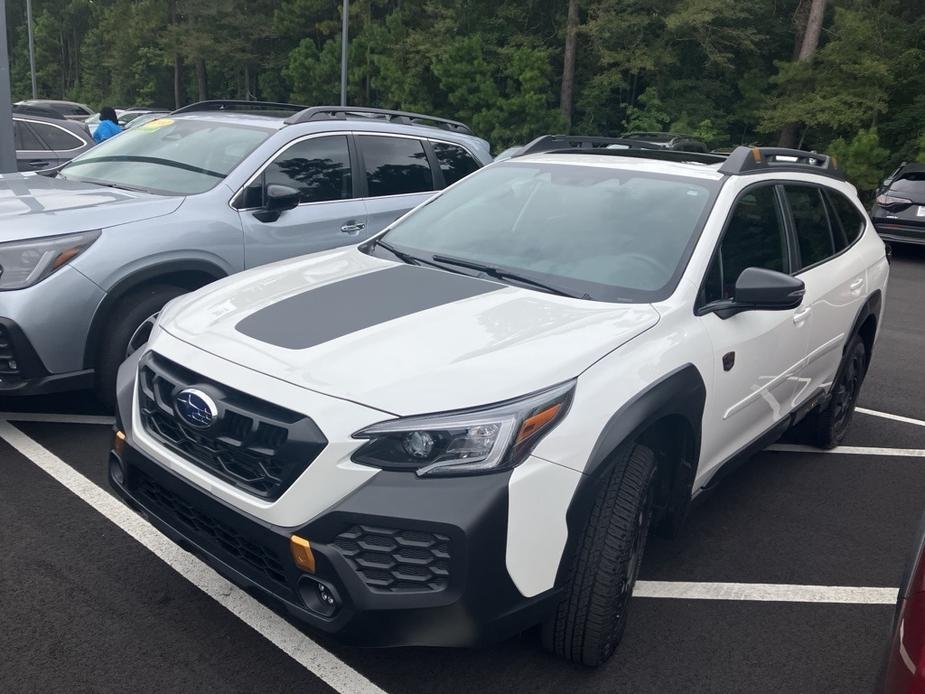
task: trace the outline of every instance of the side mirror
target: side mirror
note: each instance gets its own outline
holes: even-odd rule
[[[745,311],[756,310],[786,310],[796,308],[801,304],[805,293],[805,285],[801,280],[780,272],[756,267],[750,267],[743,270],[736,281],[733,300],[716,305],[715,314],[724,319]]]
[[[295,208],[299,204],[301,195],[300,191],[290,186],[279,184],[269,184],[266,189],[264,207],[254,213],[255,218],[263,222],[272,222],[277,220],[284,211]]]

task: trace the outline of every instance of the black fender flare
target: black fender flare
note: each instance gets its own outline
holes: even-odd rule
[[[660,471],[659,476],[668,473],[667,496],[664,500],[663,516],[671,524],[678,525],[686,514],[690,501],[694,476],[698,467],[706,387],[699,370],[689,363],[671,372],[628,401],[611,416],[596,441],[585,470],[571,501],[566,516],[568,537],[559,566],[555,586],[562,586],[567,579],[596,497],[612,468],[613,453],[625,443],[636,439],[649,427],[663,418],[674,416],[681,417],[688,424],[693,439],[689,444],[689,451],[673,470]]]
[[[190,259],[186,260],[165,260],[136,270],[122,278],[110,289],[97,307],[91,322],[85,347],[83,360],[85,368],[94,368],[97,354],[108,318],[116,304],[131,291],[148,283],[155,283],[159,280],[180,276],[186,273],[208,277],[210,282],[226,277],[228,273],[217,264],[205,260]],[[190,290],[198,287],[189,286]]]
[[[882,303],[882,292],[878,289],[872,293],[858,310],[851,329],[847,334],[842,349],[843,356],[853,338],[861,333],[861,328],[869,318],[873,316],[875,328],[875,332],[870,344],[865,346],[867,350],[867,366],[869,366],[872,356],[873,339],[879,326]],[[823,399],[819,409],[823,409],[828,406],[834,389],[834,384]],[[845,363],[842,357],[832,383],[837,383],[841,377]]]

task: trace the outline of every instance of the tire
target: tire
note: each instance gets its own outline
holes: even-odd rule
[[[642,558],[652,516],[656,464],[653,450],[641,445],[633,444],[618,448],[609,477],[595,500],[584,534],[581,538],[562,600],[542,627],[542,641],[546,649],[566,659],[592,667],[602,664],[613,654],[625,630],[628,604]]]
[[[128,345],[133,338],[142,342],[147,339],[144,329],[144,324],[162,309],[168,301],[189,291],[173,285],[149,285],[133,291],[120,300],[113,310],[105,328],[96,363],[96,396],[104,404],[114,406],[116,377],[119,366],[131,352]],[[140,344],[133,344],[136,349]]]
[[[839,445],[843,440],[851,422],[856,402],[866,373],[867,363],[867,351],[863,341],[858,335],[854,335],[845,350],[836,381],[830,398],[824,409],[810,415],[801,423],[802,437],[810,444],[823,449],[831,449]]]

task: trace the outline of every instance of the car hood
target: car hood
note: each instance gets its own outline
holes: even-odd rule
[[[162,196],[123,190],[99,185],[32,174],[0,174],[0,242],[109,227],[168,214],[178,208],[184,197]]]
[[[575,377],[601,357],[656,324],[659,315],[649,304],[614,304],[562,297],[439,270],[384,261],[350,248],[321,253],[253,270],[221,281],[171,303],[162,313],[158,328],[205,351],[248,368],[312,390],[399,415],[432,412],[483,405],[523,395]]]

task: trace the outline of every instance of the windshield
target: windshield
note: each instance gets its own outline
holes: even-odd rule
[[[385,244],[401,253],[431,261],[448,257],[507,271],[567,291],[570,295],[607,301],[634,302],[663,300],[673,291],[710,210],[721,182],[608,167],[507,162],[486,168],[421,207],[385,234]]]
[[[208,191],[223,179],[274,130],[246,125],[165,118],[160,118],[112,137],[71,162],[60,171],[67,178],[162,194],[188,195]]]

